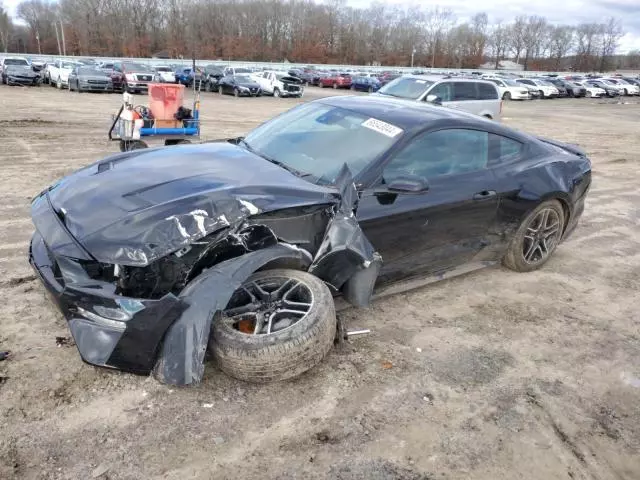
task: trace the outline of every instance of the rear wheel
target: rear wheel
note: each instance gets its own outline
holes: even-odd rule
[[[240,95],[240,93],[238,89],[236,88],[234,88],[234,95],[235,97],[239,97]]]
[[[60,77],[58,77],[56,83],[56,88],[60,90],[63,88],[62,81]]]
[[[539,95],[541,99],[544,99],[545,97],[544,92],[541,90],[539,90]]]
[[[542,203],[526,217],[515,234],[503,260],[503,264],[510,269],[520,272],[526,272],[538,269],[547,262],[555,250],[561,239],[564,226],[565,216],[563,208],[558,200],[550,200]]]
[[[221,370],[233,377],[251,382],[279,381],[295,377],[318,364],[331,348],[336,332],[336,318],[333,298],[327,286],[318,278],[308,273],[295,270],[277,269],[254,273],[233,295],[225,311],[215,317],[212,325],[209,347]]]
[[[278,98],[281,97],[281,94],[279,89],[277,88],[275,88],[273,92],[273,96]]]
[[[512,97],[511,98],[511,93],[508,91],[503,94],[503,100],[508,101],[510,101]]]
[[[120,151],[122,152],[131,151],[135,150],[148,148],[148,146],[145,142],[138,140],[120,140]]]

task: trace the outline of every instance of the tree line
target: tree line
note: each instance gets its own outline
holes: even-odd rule
[[[321,4],[311,0],[56,0],[25,0],[17,6],[17,16],[22,22],[14,22],[0,3],[0,47],[5,51],[63,55],[150,57],[161,52],[171,58],[199,58],[233,60],[340,64],[418,66],[442,68],[476,68],[488,60],[497,69],[502,60],[510,59],[530,70],[553,70],[604,71],[616,68],[640,68],[640,51],[616,56],[620,40],[624,33],[619,19],[609,18],[600,23],[585,23],[574,25],[551,24],[542,16],[519,16],[508,22],[491,22],[487,14],[480,12],[467,21],[459,21],[451,10],[439,7],[389,5],[377,2],[366,8],[349,7],[344,0],[329,0]]]

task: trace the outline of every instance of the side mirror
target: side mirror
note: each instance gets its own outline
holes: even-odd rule
[[[429,187],[428,181],[423,177],[416,175],[405,175],[394,178],[387,186],[387,190],[391,192],[417,193],[427,191]]]
[[[442,104],[442,99],[438,96],[434,94],[429,94],[431,95],[427,95],[426,100],[429,103],[440,105]]]

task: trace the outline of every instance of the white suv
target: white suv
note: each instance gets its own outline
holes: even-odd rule
[[[549,82],[542,80],[521,78],[516,80],[517,83],[534,87],[539,91],[541,98],[555,98],[559,96],[559,91],[554,85]]]

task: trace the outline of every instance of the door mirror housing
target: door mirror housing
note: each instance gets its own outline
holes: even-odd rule
[[[430,103],[437,105],[442,105],[442,98],[434,94],[429,94],[428,96],[427,94],[426,100],[429,104]]]
[[[394,178],[387,186],[387,190],[390,192],[417,193],[424,192],[429,189],[429,185],[427,179],[421,176],[415,175],[404,175]]]

